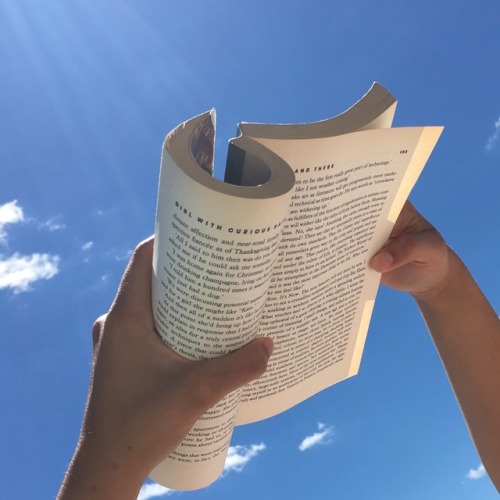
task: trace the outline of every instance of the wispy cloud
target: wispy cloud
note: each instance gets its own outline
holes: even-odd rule
[[[253,444],[247,447],[248,446],[237,445],[229,447],[227,456],[224,467],[224,473],[227,473],[231,471],[241,472],[247,464],[261,452],[266,449],[266,445],[263,443],[258,444]]]
[[[137,500],[148,500],[154,498],[165,497],[173,494],[176,491],[160,485],[156,483],[145,483],[142,487],[139,493]]]
[[[477,480],[482,478],[486,476],[486,471],[482,463],[475,469],[470,469],[466,475],[467,478],[471,480]]]
[[[323,423],[318,423],[318,431],[311,435],[304,438],[298,447],[300,451],[305,451],[316,445],[321,445],[328,444],[332,442],[333,432],[333,426],[328,426]]]
[[[114,259],[114,260],[119,262],[124,261],[128,261],[133,253],[133,249],[116,249],[116,248],[108,251],[108,255]]]
[[[30,255],[21,255],[16,253],[11,256],[6,258],[0,257],[0,289],[11,288],[15,294],[31,290],[31,285],[35,282],[42,279],[49,279],[53,277],[58,273],[59,269],[58,265],[60,260],[59,256],[55,255],[35,253]]]
[[[15,294],[31,290],[31,285],[35,282],[42,279],[49,279],[56,275],[59,271],[59,264],[60,260],[59,256],[46,253],[35,253],[28,255],[23,255],[17,252],[12,255],[8,256],[0,254],[0,289],[12,289]],[[13,201],[0,205],[0,244],[6,245],[8,238],[6,226],[26,221],[22,207],[18,205],[17,199]]]
[[[487,151],[492,151],[496,146],[500,140],[500,116],[496,122],[495,122],[494,126],[494,130],[492,134],[490,136],[487,141],[486,148]]]
[[[13,201],[0,205],[0,244],[5,244],[7,241],[7,233],[5,227],[9,224],[13,224],[18,223],[24,221],[24,214],[22,208],[17,204],[17,200],[13,200]]]
[[[66,226],[64,223],[57,221],[60,219],[57,217],[51,217],[45,221],[39,222],[41,221],[36,221],[38,228],[43,230],[47,230],[51,232],[56,231],[62,230],[66,228]]]
[[[37,229],[51,232],[65,229],[66,225],[59,221],[60,217],[51,217],[43,221],[38,220],[33,217],[25,217],[23,208],[19,205],[17,199],[0,205],[0,243],[6,244],[7,236],[5,227],[9,224],[14,224],[22,222],[25,222],[37,228]]]
[[[87,251],[91,249],[92,248],[94,244],[93,241],[89,241],[85,243],[81,246],[81,248],[83,251]]]

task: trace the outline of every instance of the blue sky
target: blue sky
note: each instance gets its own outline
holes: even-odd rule
[[[94,319],[108,308],[132,248],[153,231],[161,144],[167,132],[183,120],[214,107],[218,110],[216,162],[220,176],[227,140],[235,133],[237,121],[300,122],[322,119],[341,112],[361,96],[376,79],[400,99],[394,125],[444,125],[446,130],[410,198],[463,258],[498,312],[500,305],[498,198],[500,175],[500,35],[500,6],[496,0],[397,2],[393,0],[287,1],[97,0],[0,0],[0,404],[0,499],[54,498],[76,444],[87,389],[91,350],[90,329]],[[482,469],[436,352],[415,306],[408,296],[386,289],[380,290],[359,375],[322,393],[276,418],[236,429],[227,473],[206,491],[172,494],[172,498],[306,499],[494,499],[497,494]],[[161,498],[151,485],[141,498]]]

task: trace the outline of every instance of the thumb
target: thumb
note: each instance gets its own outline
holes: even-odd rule
[[[197,365],[200,371],[196,380],[203,380],[203,391],[205,395],[207,407],[211,407],[228,394],[259,377],[265,372],[270,357],[273,349],[273,343],[270,338],[265,337],[255,339],[251,342],[243,347],[233,352],[223,356],[203,361]]]
[[[381,282],[395,289],[409,292],[413,294],[426,293],[444,280],[448,268],[447,245],[436,230],[432,228],[415,233],[402,234],[395,238],[371,259],[371,265],[377,271],[382,273]]]
[[[433,262],[435,256],[438,251],[445,244],[437,231],[432,228],[416,233],[409,233],[400,235],[392,240],[375,255],[371,260],[371,265],[376,271],[384,273],[391,271],[404,266],[410,263],[421,264],[425,265]]]

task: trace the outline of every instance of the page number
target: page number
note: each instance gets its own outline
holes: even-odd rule
[[[400,154],[407,154],[408,152],[408,150],[400,150]]]

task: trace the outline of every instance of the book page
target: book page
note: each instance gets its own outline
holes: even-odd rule
[[[240,123],[238,127],[242,135],[247,137],[283,140],[297,140],[327,138],[357,131],[378,128],[387,128],[391,127],[395,112],[397,101],[383,86],[375,82],[366,94],[347,110],[340,114],[331,118],[317,122],[294,124],[276,124]]]
[[[152,290],[153,312],[157,332],[171,348],[188,359],[206,359],[222,355],[245,345],[257,335],[259,321],[266,300],[270,274],[276,258],[284,220],[289,209],[294,181],[293,172],[286,165],[287,173],[282,174],[279,188],[265,186],[245,187],[231,186],[232,192],[242,192],[240,197],[224,193],[219,181],[212,179],[203,171],[202,183],[197,182],[185,167],[192,157],[180,161],[171,155],[180,153],[167,142],[163,155],[158,201],[153,262],[153,283]],[[185,490],[201,488],[214,481],[222,471],[234,424],[241,392],[235,391],[207,412],[194,426],[184,441],[151,475],[154,480],[171,488]],[[198,156],[211,162],[204,135],[203,141],[197,140],[204,150],[204,154]],[[269,196],[265,193],[281,191],[279,195]]]
[[[279,413],[331,385],[357,373],[370,317],[379,283],[379,275],[368,267],[368,260],[387,240],[396,217],[421,171],[441,132],[441,127],[425,128],[385,129],[365,131],[328,139],[296,141],[257,139],[289,162],[295,171],[296,185],[288,218],[285,223],[277,261],[271,276],[271,283],[258,334],[273,337],[275,348],[266,372],[261,378],[244,388],[237,424],[258,420]]]

